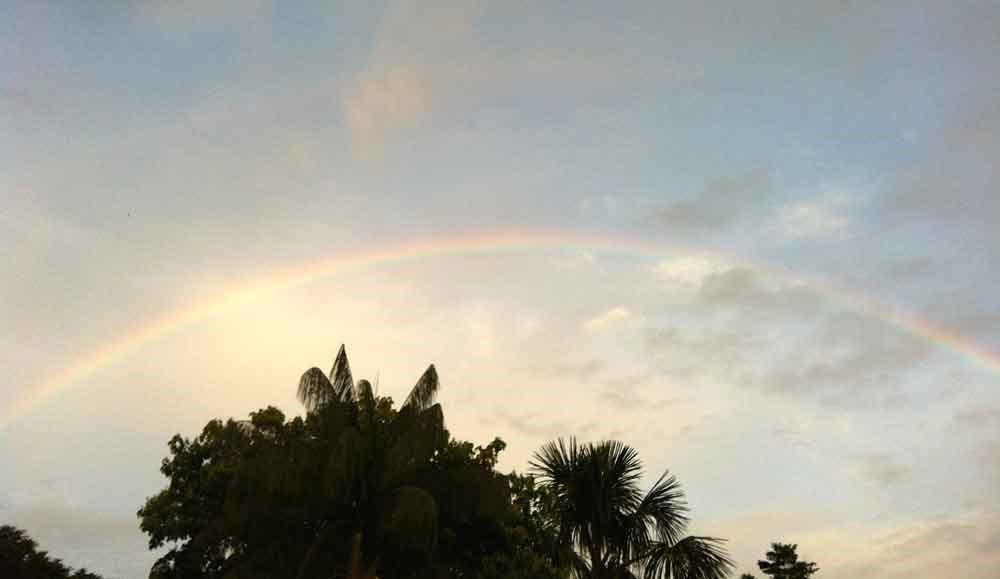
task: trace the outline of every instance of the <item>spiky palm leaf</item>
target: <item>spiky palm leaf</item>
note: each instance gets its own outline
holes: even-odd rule
[[[729,576],[734,565],[724,548],[724,541],[716,538],[689,536],[674,543],[661,543],[654,546],[646,559],[644,577],[648,579],[669,579],[674,578],[697,579],[724,579]]]
[[[315,412],[335,402],[347,402],[356,400],[357,396],[349,363],[347,358],[345,346],[340,345],[328,378],[319,368],[313,367],[306,371],[301,377],[296,396],[309,412]]]
[[[307,410],[311,412],[316,410],[328,404],[336,398],[332,384],[325,374],[318,367],[312,367],[304,373],[300,379],[297,392],[297,397]]]
[[[675,477],[665,472],[656,482],[629,516],[630,520],[628,526],[635,534],[630,540],[637,544],[646,544],[656,541],[669,544],[676,543],[680,538],[689,521],[686,514],[688,510],[680,484]]]
[[[638,487],[643,467],[634,449],[617,441],[609,441],[579,446],[573,438],[567,443],[560,439],[545,445],[536,453],[531,465],[541,482],[554,491],[560,520],[562,541],[576,549],[573,564],[578,577],[597,579],[628,577],[643,575],[648,578],[718,579],[727,575],[732,565],[718,539],[700,537],[680,538],[688,522],[682,490],[675,478],[664,473],[647,493],[642,494]]]
[[[345,346],[342,344],[339,349],[329,375],[334,394],[343,401],[355,400],[354,383],[347,356]]]
[[[426,409],[432,405],[436,396],[439,386],[439,381],[437,371],[432,363],[426,370],[411,390],[404,403],[402,408],[411,408],[417,411],[421,411]]]

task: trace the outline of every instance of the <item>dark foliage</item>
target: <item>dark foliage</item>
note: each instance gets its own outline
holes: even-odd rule
[[[441,406],[433,402],[439,381],[433,365],[426,371],[398,411],[389,398],[375,396],[367,380],[354,384],[345,352],[341,348],[329,377],[314,368],[303,374],[298,393],[307,410],[305,418],[288,419],[274,407],[252,414],[248,422],[211,421],[199,436],[191,440],[176,436],[169,442],[170,454],[160,469],[169,480],[167,488],[149,499],[138,513],[151,548],[171,547],[153,567],[151,577],[301,578],[314,577],[474,577],[487,557],[508,550],[505,526],[511,515],[509,483],[494,468],[503,441],[480,447],[452,439],[445,427]]]
[[[46,551],[39,551],[36,543],[24,530],[11,526],[5,525],[0,527],[0,577],[15,579],[101,579],[101,577],[82,569],[74,571],[65,565],[58,559],[51,558]]]
[[[646,578],[722,579],[728,576],[732,565],[719,539],[707,537],[682,537],[688,522],[687,509],[680,486],[674,477],[665,472],[645,494],[638,487],[643,467],[635,450],[621,442],[607,441],[580,446],[573,438],[567,442],[560,439],[545,445],[536,453],[533,466],[553,500],[562,552],[580,579],[627,579],[642,576]]]
[[[772,543],[771,548],[765,555],[766,559],[758,561],[758,566],[762,573],[776,579],[807,579],[819,571],[818,567],[814,562],[798,561],[797,544]]]
[[[367,380],[355,382],[342,346],[328,376],[315,367],[302,374],[297,393],[306,410],[305,416],[289,419],[273,406],[251,414],[248,421],[213,420],[192,440],[175,435],[160,469],[169,481],[167,487],[146,501],[138,513],[150,547],[168,549],[152,568],[151,579],[304,579],[308,578],[385,579],[567,579],[571,577],[599,579],[722,579],[732,566],[719,539],[683,536],[689,518],[678,481],[665,473],[646,493],[638,489],[642,467],[634,448],[612,441],[583,446],[560,441],[543,446],[533,463],[538,476],[497,473],[496,464],[506,444],[498,438],[484,446],[454,439],[446,429],[442,408],[434,401],[439,386],[437,371],[430,365],[398,409],[390,398],[377,396]]]

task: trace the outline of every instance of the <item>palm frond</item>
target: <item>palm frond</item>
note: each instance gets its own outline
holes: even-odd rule
[[[306,371],[300,379],[297,394],[299,401],[304,405],[307,410],[311,412],[327,404],[336,398],[336,394],[334,388],[330,381],[319,368],[313,367]]]
[[[345,346],[341,344],[330,372],[329,377],[333,387],[334,392],[339,399],[345,401],[355,399],[354,387],[354,383],[347,356]]]
[[[684,494],[680,484],[674,476],[665,471],[649,491],[645,495],[631,515],[635,522],[630,527],[640,532],[651,528],[655,533],[655,537],[635,537],[640,542],[657,541],[668,544],[673,544],[679,541],[689,521],[687,514],[688,508],[684,499]]]
[[[642,472],[642,463],[635,449],[619,441],[610,440],[590,445],[587,453],[590,458],[587,462],[591,470],[591,474],[602,487],[609,504],[621,510],[633,508],[639,503],[640,497],[638,487]]]
[[[429,407],[433,404],[437,392],[439,388],[439,381],[437,371],[432,363],[426,370],[414,386],[403,404],[403,408],[412,408],[416,410],[421,411]]]
[[[674,578],[697,579],[726,579],[732,571],[734,564],[723,546],[725,540],[708,537],[688,536],[673,544],[663,543],[654,546],[645,560],[645,568],[644,575],[646,579],[667,579]]]
[[[578,467],[580,451],[575,437],[571,437],[568,441],[561,438],[544,444],[534,455],[533,459],[529,464],[532,471],[543,484],[555,485],[557,493],[561,491],[559,487],[568,484]]]

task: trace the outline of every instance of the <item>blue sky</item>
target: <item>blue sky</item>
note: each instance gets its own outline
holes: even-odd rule
[[[23,525],[57,556],[114,577],[142,576],[150,563],[133,512],[164,483],[155,470],[172,433],[194,434],[212,416],[240,416],[272,402],[293,413],[296,378],[311,365],[325,366],[343,341],[360,376],[379,376],[388,393],[400,395],[430,361],[440,369],[449,426],[457,436],[483,441],[499,434],[511,444],[503,468],[523,468],[535,447],[556,436],[617,437],[637,446],[651,475],[669,467],[687,487],[698,530],[726,537],[745,571],[773,539],[797,542],[830,579],[961,576],[973,579],[997,576],[1000,550],[1000,378],[961,354],[839,303],[805,282],[847,287],[1000,351],[1000,198],[999,11],[992,2],[664,3],[392,2],[316,3],[222,1],[83,5],[10,2],[0,12],[0,193],[0,409],[32,393],[37,384],[130,330],[241,280],[264,277],[277,268],[415,240],[518,230],[623,238],[674,248],[657,255],[590,247],[501,251],[376,265],[260,297],[182,328],[73,384],[0,432],[0,518]]]

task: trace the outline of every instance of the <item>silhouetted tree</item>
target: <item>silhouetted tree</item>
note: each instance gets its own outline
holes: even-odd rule
[[[577,577],[595,579],[632,579],[640,575],[649,578],[721,579],[728,576],[732,563],[722,546],[722,540],[708,537],[682,536],[689,522],[680,484],[665,472],[645,495],[638,487],[643,467],[635,450],[621,442],[608,441],[580,446],[572,438],[567,445],[562,439],[544,445],[536,454],[532,465],[544,486],[552,492],[559,529],[559,541],[565,546]]]
[[[550,487],[537,484],[533,476],[511,473],[508,477],[511,489],[511,502],[512,514],[505,527],[507,549],[485,558],[478,578],[483,579],[566,579],[570,574],[569,559],[563,551],[559,538],[559,528],[555,508],[555,496]]]
[[[765,555],[766,559],[758,561],[758,566],[763,573],[776,579],[807,579],[820,570],[814,562],[798,561],[797,544],[772,543],[771,548]]]
[[[328,377],[316,367],[304,373],[297,394],[307,410],[305,418],[287,419],[274,407],[252,414],[249,422],[211,421],[199,437],[189,440],[176,436],[169,443],[171,455],[160,469],[171,480],[167,488],[148,500],[140,512],[142,530],[149,534],[151,549],[170,544],[172,548],[155,564],[150,577],[300,578],[337,576],[354,578],[455,577],[473,576],[485,556],[505,549],[504,520],[510,513],[508,481],[493,469],[503,441],[480,447],[453,440],[445,428],[441,406],[433,402],[440,383],[433,365],[428,368],[397,411],[390,398],[376,397],[368,380],[354,382],[343,346]]]
[[[101,577],[82,569],[75,571],[63,564],[60,560],[49,557],[47,551],[39,551],[37,544],[24,530],[8,525],[0,526],[0,577],[15,579],[101,579]]]

